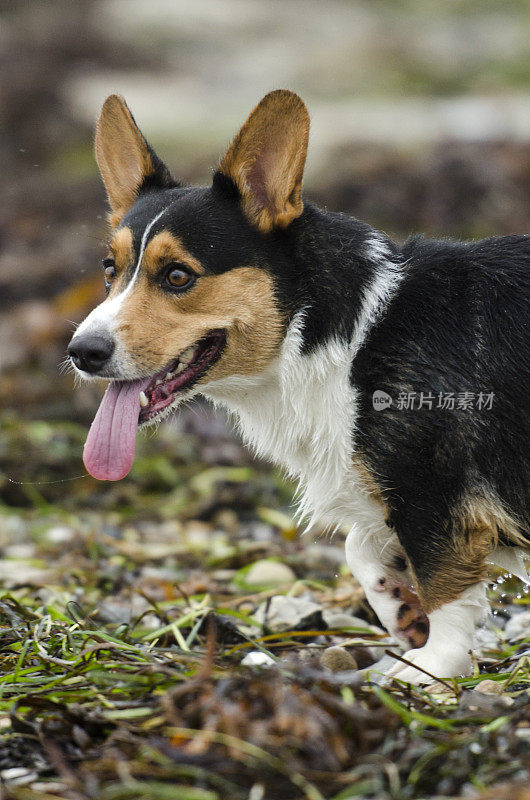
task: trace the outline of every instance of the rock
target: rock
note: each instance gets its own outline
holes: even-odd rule
[[[271,630],[277,632],[282,632],[290,630],[299,630],[322,629],[326,627],[322,615],[322,610],[320,606],[310,601],[299,598],[276,595],[270,601],[262,603],[252,616],[260,625],[264,625]]]
[[[320,658],[321,666],[329,669],[334,672],[352,670],[357,670],[357,663],[353,657],[345,648],[338,646],[331,646],[324,650]]]
[[[71,528],[65,525],[56,525],[46,530],[46,538],[50,543],[59,544],[65,543],[71,541],[75,535],[75,531]]]
[[[474,692],[479,692],[483,694],[494,695],[501,695],[503,692],[503,687],[501,683],[488,679],[483,680],[474,687]]]
[[[36,546],[32,543],[21,543],[17,544],[13,544],[5,547],[3,555],[5,558],[14,559],[30,559],[36,557]]]
[[[480,651],[484,650],[497,648],[499,641],[498,635],[492,630],[484,626],[479,628],[475,632],[475,645]]]
[[[346,562],[344,547],[340,547],[335,545],[326,545],[315,543],[307,547],[301,555],[304,565],[308,568],[319,570],[340,569]]]
[[[430,685],[429,690],[429,694],[434,695],[449,695],[453,697],[455,696],[455,692],[451,685],[447,683],[443,683],[436,681]]]
[[[504,632],[508,638],[516,638],[523,635],[530,635],[530,610],[526,610],[517,614],[516,614],[507,621]]]
[[[25,767],[12,767],[14,768],[3,769],[0,773],[3,782],[10,784],[21,786],[28,784],[34,781],[38,778],[38,774]]]
[[[360,671],[359,676],[370,681],[371,683],[380,684],[385,684],[391,682],[387,675],[387,674],[392,667],[398,663],[394,657],[385,654],[377,661],[369,667]]]
[[[332,609],[325,609],[323,612],[323,618],[329,629],[352,628],[361,628],[373,632],[381,634],[385,634],[385,631],[378,627],[367,622],[361,618],[353,615],[342,612],[338,612]]]
[[[251,666],[268,667],[274,665],[275,661],[270,655],[261,651],[251,651],[242,659],[241,664],[244,666]]]
[[[296,576],[291,568],[283,563],[268,559],[264,559],[254,563],[244,576],[245,583],[252,586],[268,586],[275,587],[290,584],[296,581]]]

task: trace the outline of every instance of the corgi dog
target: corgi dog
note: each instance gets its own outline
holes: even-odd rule
[[[302,516],[332,526],[347,525],[346,559],[383,625],[407,650],[404,661],[393,664],[388,675],[413,683],[470,673],[474,630],[487,611],[486,586],[488,562],[498,563],[527,581],[523,555],[530,546],[530,499],[528,465],[530,393],[529,316],[530,236],[516,235],[465,243],[414,236],[401,246],[356,218],[322,210],[301,197],[310,118],[302,100],[293,92],[281,89],[267,94],[252,112],[222,158],[209,187],[186,186],[175,179],[144,138],[122,97],[113,94],[105,101],[96,129],[95,154],[111,207],[109,251],[103,262],[107,298],[81,323],[67,348],[79,376],[110,380],[83,450],[87,471],[100,480],[121,480],[132,466],[137,430],[156,423],[198,393],[232,412],[248,445],[299,480]]]

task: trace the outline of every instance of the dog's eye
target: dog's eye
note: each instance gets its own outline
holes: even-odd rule
[[[165,283],[173,289],[182,290],[189,288],[196,278],[189,270],[180,266],[170,265],[170,266],[165,275]]]
[[[116,276],[116,266],[114,261],[111,257],[103,260],[104,273],[105,281],[106,286],[109,287],[113,280]]]

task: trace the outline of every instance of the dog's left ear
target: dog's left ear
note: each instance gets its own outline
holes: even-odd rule
[[[298,95],[288,90],[276,90],[266,95],[252,112],[232,143],[220,165],[220,172],[234,183],[239,192],[242,209],[249,220],[262,232],[266,233],[276,228],[285,228],[302,213],[303,205],[301,197],[302,181],[308,143],[310,119],[306,107]]]
[[[113,93],[104,102],[96,128],[95,141],[95,154],[98,165],[107,193],[112,212],[110,217],[111,225],[116,226],[134,203],[142,187],[148,185],[162,188],[176,185],[167,168],[156,155],[141,133],[128,107],[122,97]]]

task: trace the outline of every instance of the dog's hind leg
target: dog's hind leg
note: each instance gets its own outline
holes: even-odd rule
[[[410,683],[418,684],[429,683],[431,679],[428,675],[442,678],[469,674],[472,669],[471,651],[475,629],[485,612],[486,602],[485,583],[482,582],[469,587],[456,599],[428,612],[429,628],[429,635],[426,645],[407,651],[403,657],[420,669],[400,662],[390,669],[388,675]]]
[[[405,652],[405,658],[421,669],[399,664],[392,668],[389,675],[411,683],[427,683],[429,679],[420,669],[442,678],[470,674],[472,667],[471,652],[476,625],[485,617],[488,606],[486,595],[487,559],[492,540],[488,531],[471,530],[459,522],[449,521],[445,524],[439,518],[429,526],[424,507],[421,521],[408,519],[398,531],[400,540],[410,560],[418,596],[429,621],[429,636],[425,646]]]

